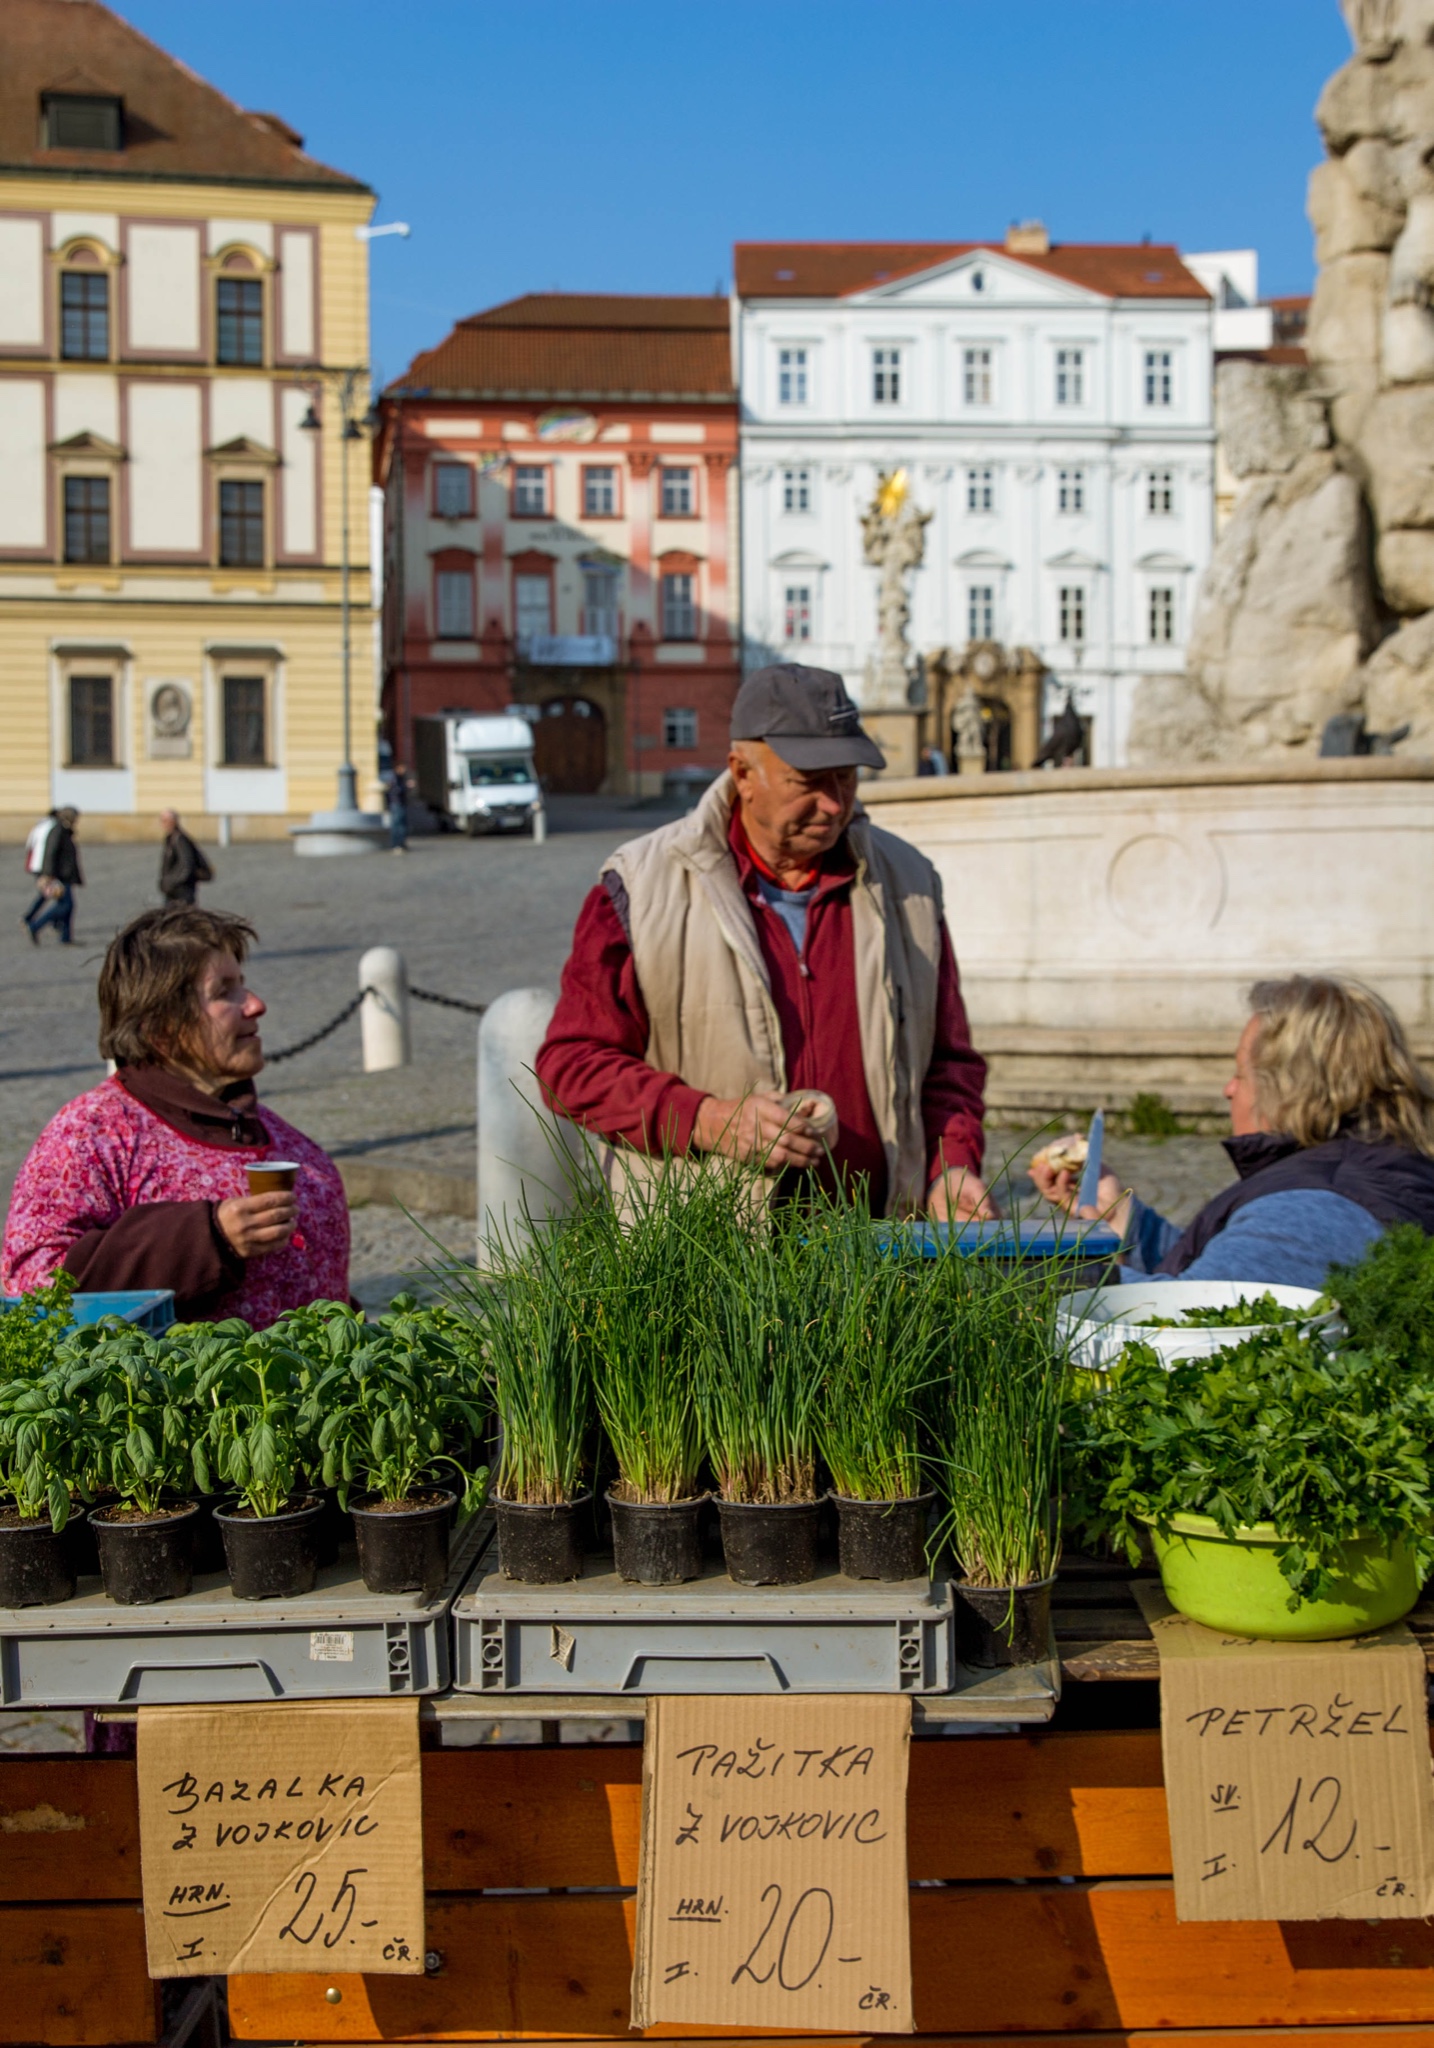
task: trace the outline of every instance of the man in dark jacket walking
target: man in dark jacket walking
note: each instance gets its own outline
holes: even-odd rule
[[[73,889],[84,884],[84,879],[74,835],[79,815],[73,807],[63,807],[56,812],[53,826],[46,840],[39,878],[43,908],[39,903],[24,919],[33,942],[38,945],[40,931],[47,925],[54,924],[61,944],[72,943]]]
[[[197,885],[212,881],[213,873],[204,853],[182,828],[177,814],[171,810],[160,812],[159,821],[165,833],[159,873],[159,890],[168,905],[193,905],[196,901]]]

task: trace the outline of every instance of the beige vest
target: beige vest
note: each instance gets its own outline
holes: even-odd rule
[[[605,865],[626,890],[635,969],[651,1025],[645,1058],[657,1070],[676,1073],[691,1086],[727,1099],[788,1089],[780,1026],[754,921],[727,841],[734,785],[724,773],[689,816],[619,847]],[[934,1041],[943,921],[941,887],[933,865],[910,845],[871,824],[859,809],[847,833],[857,869],[851,900],[862,1059],[869,1096],[888,1162],[888,1214],[919,1207],[925,1192],[926,1150],[920,1099]]]

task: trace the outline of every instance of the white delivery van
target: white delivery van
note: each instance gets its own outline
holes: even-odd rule
[[[530,831],[543,801],[534,763],[533,726],[522,716],[449,713],[415,719],[415,776],[420,797],[449,829],[464,829],[473,837],[503,831]]]

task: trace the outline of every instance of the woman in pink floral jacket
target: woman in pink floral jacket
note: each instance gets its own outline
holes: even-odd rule
[[[348,1211],[339,1172],[321,1148],[258,1102],[253,1081],[264,1065],[259,1025],[266,1006],[245,984],[244,963],[255,933],[243,919],[190,906],[141,914],[112,941],[100,976],[101,1054],[117,1063],[112,1078],[62,1108],[37,1139],[14,1185],[0,1260],[0,1289],[11,1294],[43,1284],[62,1266],[88,1291],[172,1286],[181,1319],[214,1319],[239,1315],[258,1328],[315,1299],[348,1299]],[[268,1159],[292,1161],[300,1168],[295,1189],[249,1194],[245,1166]]]

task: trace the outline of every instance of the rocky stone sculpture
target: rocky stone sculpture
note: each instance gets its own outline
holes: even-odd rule
[[[878,643],[875,655],[868,661],[863,708],[876,711],[905,710],[910,705],[911,653],[909,642],[910,602],[906,575],[924,559],[925,528],[933,514],[919,511],[909,495],[905,468],[879,476],[876,494],[862,518],[865,559],[880,570],[878,589]]]
[[[1361,713],[1372,730],[1411,725],[1403,753],[1434,753],[1434,0],[1343,0],[1356,54],[1326,85],[1316,109],[1328,156],[1312,173],[1307,197],[1320,268],[1307,331],[1308,367],[1231,358],[1218,369],[1216,401],[1223,447],[1241,489],[1199,592],[1184,676],[1143,681],[1133,708],[1129,758],[1137,764],[1315,754],[1328,717]]]

